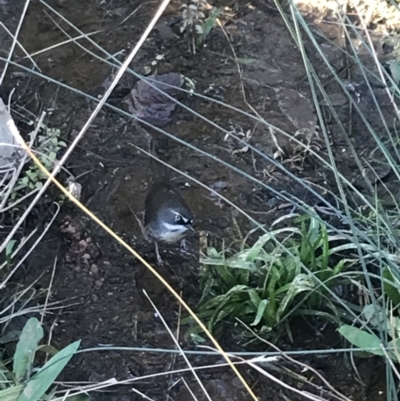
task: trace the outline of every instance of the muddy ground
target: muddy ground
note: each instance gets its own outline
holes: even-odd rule
[[[179,306],[164,287],[138,262],[77,209],[67,203],[53,227],[15,278],[14,282],[27,285],[44,273],[36,288],[48,288],[54,263],[56,264],[51,301],[62,301],[64,307],[47,315],[45,322],[55,347],[62,347],[78,339],[82,339],[82,348],[110,345],[132,347],[173,348],[174,344],[143,293],[147,292],[171,327],[177,328]],[[206,46],[191,55],[186,41],[179,31],[180,2],[173,1],[132,63],[132,68],[140,74],[151,68],[152,73],[179,72],[196,81],[196,90],[250,113],[249,104],[268,122],[289,133],[301,130],[302,140],[310,140],[324,157],[326,150],[319,138],[317,123],[301,55],[273,3],[237,1],[235,12],[230,1],[213,4],[229,7],[223,15],[226,35],[221,29],[214,29],[207,38]],[[130,145],[145,145],[145,137],[130,119],[104,107],[66,166],[83,186],[82,201],[100,218],[150,261],[155,262],[154,248],[144,241],[130,209],[140,212],[152,177],[149,159]],[[122,61],[138,40],[155,11],[156,2],[128,1],[57,1],[47,3],[85,33],[101,30],[91,38]],[[318,201],[299,184],[252,152],[234,152],[243,148],[216,128],[180,107],[165,130],[262,180],[278,192],[295,196],[314,206]],[[166,161],[211,187],[223,182],[222,193],[261,222],[268,224],[292,207],[276,195],[213,161],[171,140],[162,148]],[[16,89],[15,118],[22,132],[29,131],[19,116],[28,110],[37,115],[43,110],[48,111],[47,124],[61,129],[65,140],[72,141],[95,106],[94,101],[15,67],[10,67],[5,84]],[[334,191],[333,177],[315,159],[303,157],[294,144],[278,133],[273,137],[267,128],[232,110],[193,96],[184,96],[181,102],[226,129],[253,133],[249,141],[265,154],[274,155],[279,147],[285,152],[279,160],[297,176]],[[183,367],[183,361],[168,354],[106,351],[85,353],[73,359],[63,376],[65,381],[100,381],[115,377],[122,380]],[[113,72],[111,68],[74,44],[67,44],[34,57],[43,74],[94,97],[104,93],[104,84]],[[339,391],[354,400],[386,400],[384,367],[377,375],[378,359],[356,359],[359,378],[345,355],[328,354],[320,357],[298,358],[319,371]],[[217,201],[205,190],[172,172],[173,178],[194,212],[196,229],[208,231],[216,238],[233,238],[233,217],[237,217],[244,232],[250,226],[227,205]],[[361,84],[354,96],[361,96],[360,106],[377,132],[383,132],[381,120],[371,112],[373,105],[360,72],[347,61],[336,45],[342,45],[342,33],[336,24],[330,24],[328,13],[312,26],[326,35],[318,37],[330,61],[343,76]],[[38,1],[30,4],[19,39],[30,54],[67,39],[51,18],[73,36],[79,35],[42,3]],[[170,266],[158,269],[189,303],[198,300],[197,257],[197,239],[192,238],[189,254],[180,254],[177,249],[161,249]],[[337,111],[346,127],[352,126],[352,141],[356,149],[369,156],[376,144],[340,96],[340,90],[331,82],[329,72],[306,39],[307,52],[330,94],[337,101]],[[191,375],[178,374],[140,382],[136,388],[155,400],[171,399],[188,400],[189,396],[180,378],[184,377],[198,393]],[[201,373],[212,398],[238,401],[248,399],[237,380],[227,368]],[[343,345],[330,327],[321,332],[300,329],[295,332],[295,344],[285,344],[285,349],[330,348]],[[305,399],[247,369],[241,370],[262,400]],[[331,141],[342,172],[351,178],[354,162],[333,121],[330,126]],[[132,385],[111,388],[110,392],[92,394],[94,400],[117,400],[140,399],[131,390]],[[0,7],[11,27],[16,27],[24,2],[5,3]],[[123,98],[133,86],[136,78],[126,77],[113,94],[110,103],[123,109]],[[43,202],[25,229],[48,222],[53,211],[49,203]],[[383,89],[377,85],[374,89],[388,120],[392,118]],[[302,390],[317,392],[306,385],[283,375],[282,380]],[[212,357],[192,357],[194,363],[204,364],[220,362]],[[219,338],[227,350],[242,349],[228,338]],[[18,49],[15,59],[25,66],[30,65]],[[181,341],[188,349],[195,346],[182,332]],[[8,40],[4,36],[0,55],[5,58]],[[388,57],[376,36],[377,48],[381,57]],[[252,344],[252,350],[267,350],[264,344]],[[316,381],[320,394],[324,397],[326,388]],[[368,66],[373,69],[373,60],[362,54]],[[82,41],[83,45],[100,55],[92,45]],[[238,73],[237,59],[241,60],[242,75]],[[165,57],[153,65],[158,55]]]

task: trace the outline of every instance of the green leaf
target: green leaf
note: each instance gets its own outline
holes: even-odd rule
[[[46,392],[76,352],[80,345],[80,340],[71,344],[60,351],[43,366],[30,381],[29,381],[20,397],[19,396],[18,401],[38,401]]]
[[[268,298],[268,302],[266,306],[266,318],[270,326],[274,326],[276,322],[277,313],[276,294],[276,285],[280,278],[280,272],[275,266],[271,266],[269,273],[269,282],[267,286],[267,291],[262,295],[264,299]]]
[[[46,353],[50,355],[52,357],[56,355],[59,351],[54,347],[50,345],[46,344],[43,345],[38,347],[37,351],[41,351]]]
[[[238,293],[247,292],[249,289],[250,288],[246,285],[236,285],[230,289],[227,293],[226,295]]]
[[[256,316],[253,322],[253,323],[250,324],[250,326],[256,326],[260,323],[264,316],[264,313],[266,309],[268,302],[268,300],[264,299],[259,303]]]
[[[398,288],[394,285],[387,283],[389,282],[383,281],[383,284],[384,290],[386,294],[393,303],[395,307],[400,304],[400,294]],[[395,282],[394,278],[390,270],[386,267],[383,271],[383,277],[394,284]]]
[[[341,259],[338,263],[333,269],[333,276],[335,276],[342,272],[343,268],[348,266],[346,264],[352,261],[349,259]]]
[[[233,316],[237,316],[237,313],[233,313],[238,310],[238,306],[242,310],[244,306],[243,303],[234,302],[230,303],[226,302],[220,308],[216,309],[211,318],[208,325],[210,330],[211,329],[216,325],[225,319],[225,318]]]
[[[315,285],[311,278],[304,274],[298,274],[295,278],[290,284],[288,289],[286,293],[281,302],[277,311],[277,318],[279,322],[280,318],[297,295],[302,292],[308,292],[314,289]],[[285,287],[281,287],[280,290],[283,288]]]
[[[329,241],[326,226],[322,225],[321,228],[322,255],[318,258],[321,263],[321,266],[318,266],[318,269],[322,270],[326,270],[328,268],[329,258]]]
[[[309,241],[313,248],[314,249],[319,245],[321,233],[320,234],[320,229],[321,225],[319,221],[317,219],[311,218],[308,220],[310,221],[308,233],[306,235],[309,240]]]
[[[194,332],[190,332],[189,335],[192,340],[193,341],[197,344],[202,344],[208,341],[205,338],[198,334]]]
[[[55,152],[50,152],[49,157],[48,155],[49,159],[47,159],[51,162],[54,162],[55,158],[56,160],[57,153]]]
[[[23,390],[23,385],[19,385],[15,386],[12,386],[3,390],[0,391],[0,400],[3,401],[16,401],[20,395]]]
[[[225,260],[223,264],[219,266],[215,266],[215,270],[218,275],[222,280],[223,283],[230,286],[232,285],[233,276],[232,275],[231,269],[227,268],[227,267]]]
[[[33,362],[38,345],[40,341],[43,337],[43,330],[40,323],[37,318],[30,318],[23,328],[19,341],[17,345],[14,357],[13,368],[13,372],[17,381],[20,382],[29,369]]]
[[[251,248],[246,251],[247,252],[246,256],[246,260],[252,262],[260,255],[260,253],[268,241],[269,242],[271,239],[271,233],[267,233],[259,237],[259,238],[254,244]]]
[[[12,251],[17,241],[12,239],[12,240],[9,241],[6,246],[6,255],[7,257],[11,257]]]
[[[236,269],[243,269],[247,270],[254,271],[256,270],[253,261],[248,261],[246,260],[248,252],[249,251],[245,250],[227,259],[226,258],[225,264],[226,262],[226,266],[229,270]]]
[[[200,305],[206,300],[210,297],[211,292],[215,282],[215,279],[209,275],[207,276],[205,281],[204,279],[200,286],[203,288],[200,300],[198,301],[198,305]]]
[[[211,310],[217,307],[220,307],[225,301],[226,303],[226,294],[222,294],[224,295],[219,295],[212,298],[208,301],[201,305],[199,312],[203,312],[206,310]]]
[[[15,245],[17,241],[12,239],[7,243],[5,251],[6,253],[6,257],[7,265],[9,266],[11,263],[12,249],[13,251],[14,245]]]
[[[221,7],[212,10],[209,16],[203,24],[202,26],[202,30],[203,32],[201,36],[198,40],[198,44],[201,44],[202,42],[207,36],[214,26],[216,21],[218,17],[222,11]]]
[[[365,332],[365,331],[349,325],[342,325],[339,329],[339,333],[348,341],[353,345],[361,349],[372,348],[378,348],[375,350],[368,350],[371,354],[383,356],[384,354],[382,350],[380,349],[381,345],[380,339],[376,336],[372,334]]]
[[[316,265],[315,258],[315,249],[313,245],[308,237],[304,235],[301,242],[300,253],[300,259],[304,265],[312,267],[311,268],[311,269]]]
[[[256,308],[258,308],[261,301],[261,299],[256,290],[252,289],[251,288],[248,292],[250,298],[253,304]]]
[[[37,172],[32,170],[27,170],[26,172],[26,176],[33,180],[34,179],[37,177]]]
[[[209,258],[218,259],[223,259],[223,258],[217,250],[213,247],[208,247],[207,250],[207,255]]]

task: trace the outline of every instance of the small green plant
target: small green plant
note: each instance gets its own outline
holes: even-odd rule
[[[184,4],[182,7],[183,10],[182,13],[183,24],[180,29],[183,33],[185,30],[188,34],[193,33],[203,34],[202,24],[205,17],[204,11],[207,4],[207,0],[192,0],[189,5]]]
[[[195,54],[196,52],[196,47],[200,46],[213,28],[218,17],[222,13],[222,8],[213,8],[208,17],[205,16],[205,11],[208,5],[206,0],[191,0],[190,5],[183,5],[182,17],[183,23],[180,29],[182,32],[186,32],[189,43],[190,50]]]
[[[76,341],[59,352],[53,347],[47,345],[41,346],[39,344],[43,337],[43,330],[39,321],[35,318],[30,318],[22,330],[12,361],[12,371],[9,367],[10,363],[4,360],[0,361],[0,400],[15,401],[27,401],[50,400],[54,398],[54,389],[48,394],[46,394],[58,376],[78,349],[81,341]],[[34,364],[36,353],[41,350],[53,355],[50,360],[41,367],[36,367]]]
[[[57,157],[57,153],[62,149],[66,147],[66,143],[60,140],[60,135],[61,133],[59,129],[49,128],[44,124],[41,125],[37,141],[39,145],[33,149],[42,163],[50,172],[53,168]],[[15,200],[20,191],[26,189],[30,190],[40,188],[42,187],[43,183],[47,177],[34,163],[30,167],[23,172],[22,176],[18,181],[11,195],[11,200]]]
[[[333,247],[332,243],[339,240],[336,236],[329,236],[326,226],[314,218],[307,216],[298,216],[294,222],[294,226],[275,230],[263,235],[251,246],[247,246],[247,239],[251,233],[244,240],[239,251],[228,257],[226,250],[218,251],[214,248],[209,248],[206,256],[202,258],[201,278],[202,294],[198,309],[198,315],[207,321],[208,328],[213,331],[225,321],[234,321],[238,319],[263,332],[267,332],[279,326],[296,305],[295,314],[302,314],[307,311],[326,307],[328,291],[321,286],[319,280],[331,289],[341,284],[340,273],[355,261],[341,257],[340,253],[346,246]],[[307,268],[308,272],[304,270],[302,266]]]
[[[206,38],[213,28],[217,19],[221,13],[222,12],[222,8],[213,8],[210,13],[208,17],[205,20],[202,26],[202,33],[198,36],[196,45],[200,46]]]

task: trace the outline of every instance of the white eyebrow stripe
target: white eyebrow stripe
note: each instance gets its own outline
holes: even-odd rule
[[[171,210],[173,214],[175,214],[177,216],[181,217],[184,223],[186,224],[192,221],[190,220],[192,219],[189,219],[185,217],[180,213],[176,211],[172,210]]]

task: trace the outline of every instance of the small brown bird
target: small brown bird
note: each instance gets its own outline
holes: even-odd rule
[[[160,264],[164,264],[159,253],[158,242],[170,244],[178,242],[184,239],[189,230],[193,230],[193,215],[187,204],[180,194],[171,184],[167,179],[160,179],[155,182],[150,189],[145,202],[144,228],[145,234],[149,240],[153,241],[155,245],[157,260]]]

